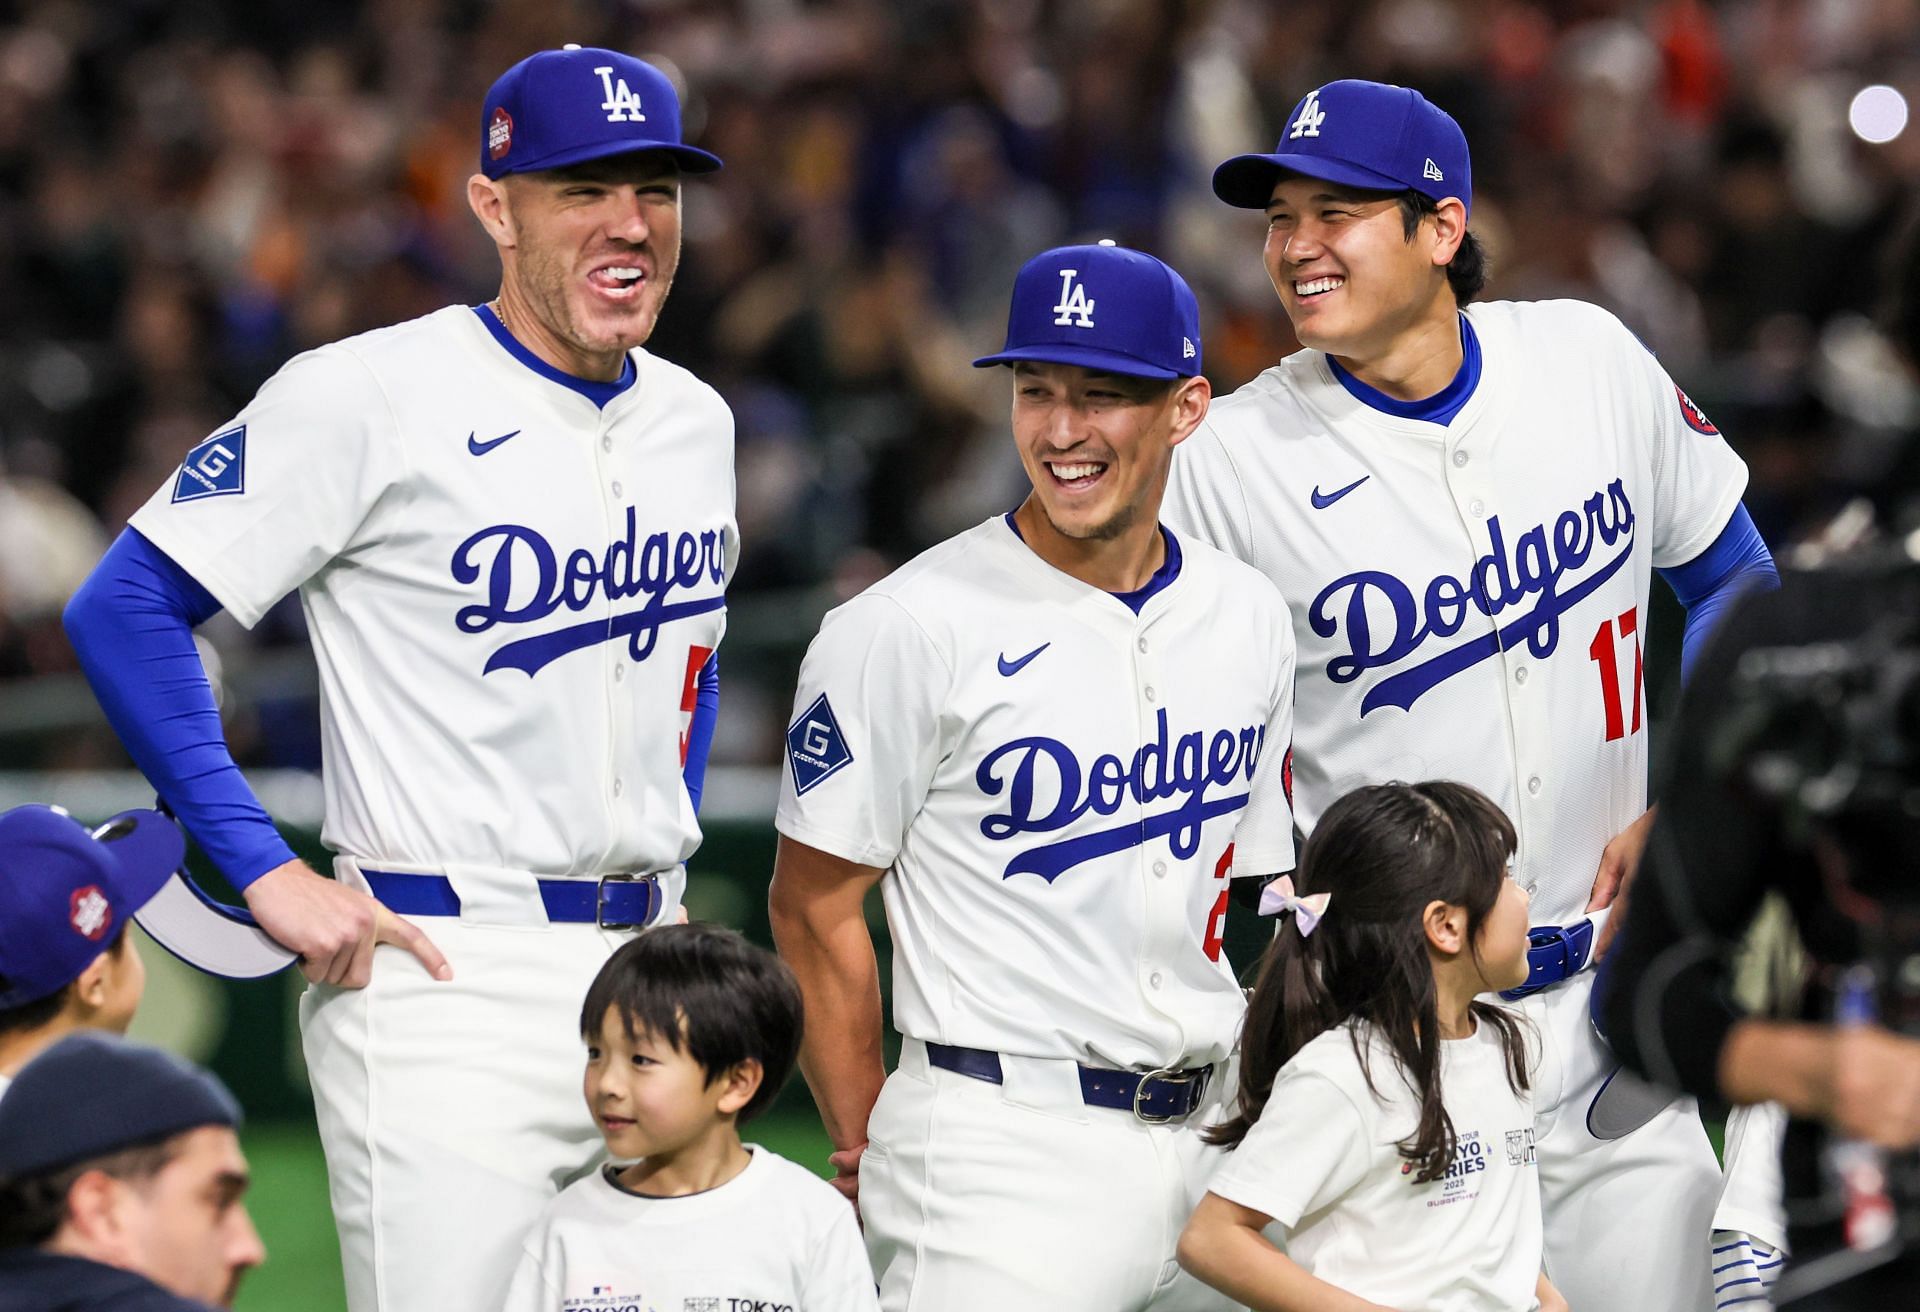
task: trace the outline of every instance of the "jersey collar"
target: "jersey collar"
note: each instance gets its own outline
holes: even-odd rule
[[[1108,593],[1138,615],[1148,600],[1171,585],[1178,576],[1182,567],[1182,553],[1177,538],[1163,524],[1158,526],[1165,546],[1163,563],[1145,585],[1130,592]],[[1024,544],[1024,538],[1011,511],[1004,516],[1005,523],[1014,536]]]
[[[1459,318],[1464,359],[1454,378],[1440,392],[1420,400],[1404,401],[1391,397],[1356,378],[1331,355],[1327,356],[1327,364],[1334,378],[1356,399],[1373,410],[1402,419],[1419,420],[1446,427],[1474,395],[1481,376],[1482,358],[1478,337],[1470,321],[1463,313]]]
[[[626,355],[621,376],[612,382],[599,382],[580,378],[560,370],[538,357],[512,335],[489,308],[483,305],[472,307],[474,314],[493,337],[510,355],[531,371],[580,395],[602,410],[610,402],[630,388],[637,379],[637,370],[631,354]]]

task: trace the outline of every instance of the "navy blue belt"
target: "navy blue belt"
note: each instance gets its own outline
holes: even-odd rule
[[[1591,920],[1583,918],[1564,926],[1534,926],[1529,929],[1529,977],[1525,983],[1499,994],[1505,1000],[1519,1000],[1576,974],[1587,964],[1595,942],[1595,926]]]
[[[1199,1107],[1212,1074],[1211,1065],[1184,1070],[1161,1069],[1144,1073],[1081,1066],[1077,1067],[1083,1100],[1088,1105],[1127,1111],[1146,1123],[1163,1123],[1186,1118]],[[995,1085],[1003,1083],[1001,1060],[996,1052],[926,1042],[930,1065]]]
[[[639,929],[651,923],[663,908],[664,896],[656,875],[615,874],[594,878],[536,880],[549,921],[559,923],[591,923],[607,930]],[[400,915],[459,916],[462,903],[450,880],[440,875],[360,869],[375,899]]]

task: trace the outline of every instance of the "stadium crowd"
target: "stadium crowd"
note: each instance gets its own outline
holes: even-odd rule
[[[1043,246],[1110,236],[1168,258],[1198,291],[1215,391],[1229,391],[1293,345],[1254,256],[1261,219],[1215,202],[1206,177],[1219,158],[1271,146],[1289,104],[1318,81],[1350,75],[1415,85],[1456,116],[1475,145],[1475,226],[1492,248],[1494,297],[1592,299],[1621,315],[1731,438],[1754,472],[1746,503],[1776,550],[1805,538],[1853,496],[1880,498],[1913,481],[1919,332],[1908,249],[1920,208],[1920,131],[1870,145],[1849,126],[1849,102],[1869,83],[1920,91],[1920,16],[1904,5],[1774,0],[1383,0],[1302,8],[1244,0],[700,0],[383,0],[129,0],[105,6],[51,0],[0,5],[0,518],[0,685],[73,669],[57,612],[131,510],[293,353],[492,291],[493,250],[458,199],[472,160],[473,110],[491,74],[527,51],[571,41],[626,48],[675,71],[688,87],[688,134],[728,160],[726,171],[688,188],[684,271],[650,347],[716,384],[737,415],[742,556],[717,761],[774,761],[795,661],[826,598],[847,596],[921,548],[1018,501],[1025,480],[1007,442],[1000,380],[965,365],[1000,334],[1013,270]],[[120,763],[106,728],[7,744],[8,764],[44,767]],[[303,642],[291,599],[249,635],[220,620],[209,639],[230,660]],[[242,764],[317,764],[312,735],[234,728]]]

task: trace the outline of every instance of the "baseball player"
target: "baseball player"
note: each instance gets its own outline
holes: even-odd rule
[[[1747,471],[1717,431],[1628,330],[1602,309],[1576,302],[1468,304],[1484,282],[1484,256],[1467,223],[1472,200],[1468,146],[1456,122],[1410,89],[1342,80],[1316,89],[1297,105],[1274,153],[1239,156],[1218,167],[1213,189],[1227,203],[1267,213],[1265,266],[1305,347],[1221,403],[1176,459],[1168,500],[1169,521],[1257,566],[1292,600],[1300,659],[1298,811],[1304,829],[1354,785],[1398,779],[1454,779],[1474,784],[1505,807],[1519,832],[1518,875],[1533,895],[1535,992],[1522,1004],[1547,1037],[1538,1126],[1548,1274],[1574,1308],[1698,1309],[1711,1305],[1709,1230],[1722,1179],[1694,1108],[1611,1079],[1617,1066],[1588,1023],[1589,975],[1573,974],[1592,952],[1604,914],[1635,864],[1647,824],[1647,730],[1641,678],[1651,577],[1658,568],[1688,607],[1687,650],[1737,589],[1773,567],[1740,501]]]
[[[1014,439],[1034,489],[1020,507],[937,546],[829,615],[804,660],[776,824],[782,835],[770,899],[776,940],[800,979],[808,1015],[801,1062],[835,1146],[843,1191],[857,1198],[885,1309],[1206,1308],[1225,1304],[1176,1266],[1173,1246],[1218,1154],[1198,1133],[1232,1095],[1227,1064],[1244,1004],[1220,943],[1231,876],[1290,869],[1294,858],[1284,770],[1291,733],[1292,638],[1284,602],[1254,570],[1158,525],[1170,450],[1194,431],[1208,405],[1194,297],[1174,270],[1140,252],[1098,244],[1051,250],[1030,261],[1016,278],[1005,349],[975,363],[1012,365]],[[905,1041],[897,1071],[882,1070],[880,995],[862,904],[879,883],[895,948],[894,1020]]]
[[[700,841],[694,803],[714,696],[701,689],[725,626],[724,589],[737,557],[731,414],[709,386],[644,349],[680,258],[681,176],[718,168],[717,158],[682,143],[676,93],[658,70],[614,51],[567,46],[517,63],[487,93],[468,202],[502,258],[500,296],[343,341],[293,359],[144,506],[68,610],[68,628],[104,707],[139,765],[276,938],[302,954],[310,981],[299,1011],[353,1310],[497,1307],[525,1231],[560,1185],[601,1150],[578,1094],[572,1016],[598,966],[631,930],[677,914],[686,860]],[[296,862],[233,767],[188,629],[221,608],[250,625],[289,590],[301,596],[322,683],[327,845],[337,853],[332,881]]]

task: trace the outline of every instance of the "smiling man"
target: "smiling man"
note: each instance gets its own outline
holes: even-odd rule
[[[1468,224],[1473,201],[1467,141],[1455,120],[1413,90],[1342,80],[1314,90],[1297,105],[1274,152],[1231,158],[1213,176],[1221,200],[1265,214],[1264,265],[1303,349],[1221,402],[1173,461],[1167,518],[1261,569],[1292,600],[1299,654],[1298,811],[1304,828],[1353,787],[1397,780],[1465,780],[1501,803],[1520,834],[1515,874],[1534,896],[1534,992],[1521,1003],[1548,1041],[1536,1087],[1548,1274],[1572,1307],[1694,1312],[1710,1303],[1709,1228],[1722,1180],[1694,1108],[1626,1081],[1588,1022],[1591,960],[1607,913],[1646,841],[1648,735],[1641,676],[1652,576],[1658,569],[1689,608],[1684,657],[1690,662],[1713,618],[1742,587],[1774,576],[1770,558],[1740,502],[1747,470],[1713,426],[1617,318],[1579,302],[1471,304],[1486,282],[1486,257]]]
[[[556,1189],[600,1148],[568,1073],[575,1063],[572,1015],[598,966],[633,929],[674,916],[700,834],[695,810],[717,691],[712,657],[725,628],[725,586],[736,559],[732,416],[712,388],[645,350],[681,256],[681,177],[719,168],[716,157],[682,143],[677,93],[657,69],[611,50],[571,47],[526,58],[493,84],[480,114],[468,203],[501,256],[499,296],[327,346],[290,361],[240,414],[205,440],[140,512],[68,609],[68,629],[102,703],[136,761],[270,933],[299,954],[311,982],[300,1014],[353,1310],[497,1306],[524,1232]],[[329,880],[295,859],[234,767],[189,630],[223,608],[249,626],[289,591],[301,596],[321,674]]]
[[[1102,244],[1050,250],[1026,264],[1016,280],[1005,349],[975,363],[1011,365],[1013,436],[1033,489],[1022,505],[930,550],[828,616],[803,665],[777,822],[781,837],[770,901],[776,940],[802,983],[808,1022],[800,1061],[835,1145],[840,1187],[858,1202],[885,1309],[1198,1309],[1225,1305],[1175,1264],[1174,1242],[1219,1155],[1198,1134],[1233,1094],[1225,1069],[1245,1004],[1220,945],[1230,877],[1290,870],[1293,859],[1287,780],[1293,649],[1285,603],[1255,571],[1158,524],[1171,451],[1199,425],[1208,403],[1194,296],[1173,269],[1142,253]],[[883,1070],[881,998],[863,904],[879,884],[895,949],[894,1021],[904,1040],[898,1070]]]

